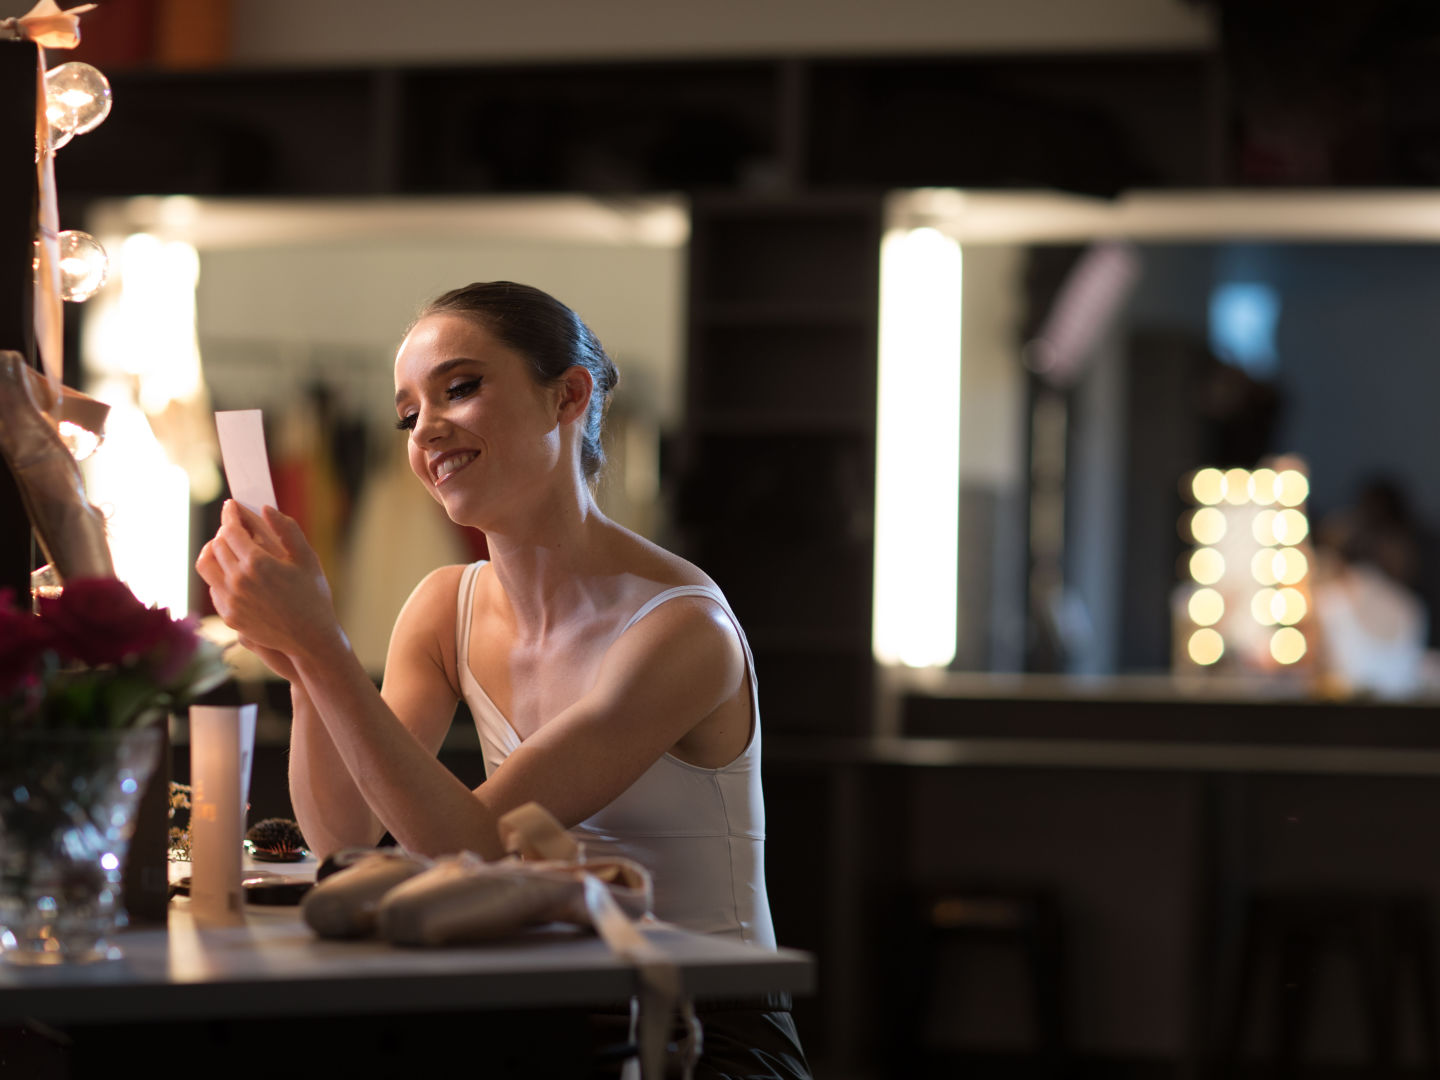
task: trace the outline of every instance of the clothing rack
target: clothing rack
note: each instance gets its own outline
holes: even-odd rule
[[[384,429],[393,422],[393,411],[388,404],[393,396],[393,377],[389,356],[379,356],[373,348],[349,343],[284,341],[269,339],[206,338],[200,344],[207,386],[221,407],[271,409],[287,405],[287,399],[317,383],[333,391],[340,411],[365,421],[367,428]]]

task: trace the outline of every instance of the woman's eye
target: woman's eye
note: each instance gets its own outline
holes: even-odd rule
[[[458,400],[468,396],[476,391],[481,384],[482,379],[478,377],[453,384],[445,389],[447,400]],[[418,418],[418,411],[401,417],[396,422],[396,428],[403,431],[410,431],[416,429]]]
[[[447,390],[448,397],[453,400],[467,396],[472,393],[479,387],[481,380],[477,378],[451,385]]]

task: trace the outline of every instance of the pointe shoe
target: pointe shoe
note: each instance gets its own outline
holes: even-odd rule
[[[321,881],[303,899],[301,909],[303,919],[317,935],[327,938],[353,938],[369,936],[375,931],[377,912],[382,898],[396,886],[426,870],[431,865],[429,860],[395,849],[386,849],[373,852]]]
[[[111,406],[52,379],[14,354],[17,358],[19,368],[33,404],[57,425],[63,421],[70,421],[98,436],[102,434]]]
[[[0,450],[7,461],[44,554],[63,579],[115,576],[101,513],[89,503],[76,461],[61,439],[53,415],[64,410],[67,396],[63,390],[58,396],[49,381],[29,366],[19,353],[0,350]],[[70,390],[69,399],[93,400]]]

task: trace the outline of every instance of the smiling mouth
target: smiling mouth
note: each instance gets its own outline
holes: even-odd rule
[[[437,486],[446,482],[448,478],[464,468],[479,456],[477,452],[472,451],[454,454],[446,457],[437,464],[434,470],[435,482]]]

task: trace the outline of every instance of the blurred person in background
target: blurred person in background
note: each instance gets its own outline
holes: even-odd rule
[[[1325,516],[1316,531],[1313,589],[1315,612],[1323,635],[1325,664],[1330,677],[1349,692],[1394,699],[1414,696],[1428,689],[1440,689],[1433,653],[1428,653],[1434,621],[1424,584],[1432,577],[1426,572],[1433,560],[1433,540],[1420,525],[1401,486],[1388,478],[1378,477],[1365,482],[1352,505]]]

